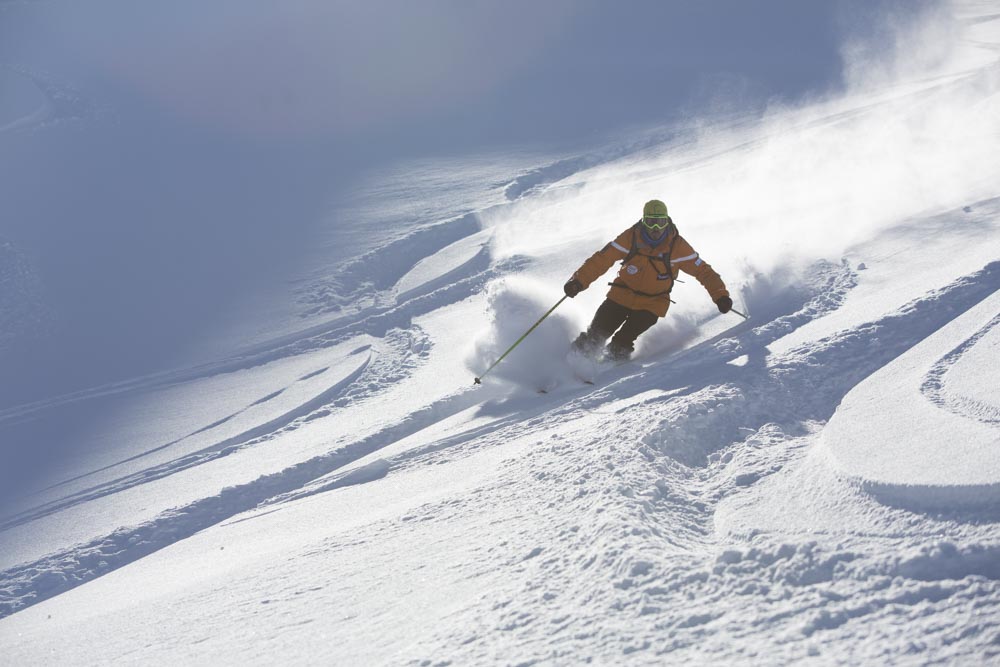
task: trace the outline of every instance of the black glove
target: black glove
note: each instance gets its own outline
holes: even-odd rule
[[[567,297],[573,298],[581,292],[584,288],[581,282],[575,278],[571,278],[564,286],[564,291]]]
[[[723,296],[718,299],[715,302],[720,312],[724,314],[729,312],[732,309],[733,303],[732,299],[728,296]]]

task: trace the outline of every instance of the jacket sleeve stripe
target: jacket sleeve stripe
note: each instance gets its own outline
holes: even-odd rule
[[[612,241],[609,245],[613,247],[618,250],[627,254],[629,252],[628,249],[622,246],[615,241]]]
[[[681,262],[696,259],[698,258],[698,252],[687,256],[675,259],[671,259],[671,263]]]

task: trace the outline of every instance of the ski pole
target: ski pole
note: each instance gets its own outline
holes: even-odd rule
[[[536,322],[506,351],[488,368],[479,376],[474,379],[474,384],[481,384],[481,380],[515,348],[537,327],[568,297],[564,296],[553,306]]]
[[[734,308],[731,308],[731,312],[732,312],[744,318],[745,319],[749,319],[749,316],[745,314]]]

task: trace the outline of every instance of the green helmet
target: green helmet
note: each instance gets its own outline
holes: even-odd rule
[[[650,200],[644,205],[642,223],[644,226],[654,238],[659,238],[671,223],[666,205],[661,200]]]
[[[668,209],[664,202],[654,199],[645,203],[643,210],[643,217],[646,218],[663,219],[668,218]]]

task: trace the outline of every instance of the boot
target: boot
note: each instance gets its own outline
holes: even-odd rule
[[[589,358],[597,358],[607,337],[603,335],[598,331],[589,328],[588,331],[581,333],[574,341],[571,345],[571,350],[576,353]]]
[[[605,352],[605,356],[607,360],[616,363],[621,363],[629,360],[633,351],[633,347],[627,347],[613,340],[607,345]]]

